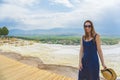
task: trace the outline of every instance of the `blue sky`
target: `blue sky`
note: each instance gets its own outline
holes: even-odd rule
[[[77,27],[83,28],[83,22],[88,19],[93,21],[95,28],[98,32],[104,32],[118,33],[120,29],[120,14],[119,16],[120,10],[120,0],[80,0],[0,0],[0,26],[8,26],[9,29],[22,29],[27,30],[38,29],[42,29],[61,28],[79,28]]]

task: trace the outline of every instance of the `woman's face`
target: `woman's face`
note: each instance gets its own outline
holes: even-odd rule
[[[84,26],[85,30],[87,33],[91,32],[91,27],[92,27],[91,23],[87,22],[86,22]]]

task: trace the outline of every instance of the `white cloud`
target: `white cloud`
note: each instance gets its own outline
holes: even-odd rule
[[[22,6],[32,6],[36,4],[42,0],[28,0],[30,1],[26,0],[11,0],[13,1],[9,0],[4,0],[5,3],[6,1],[6,3],[15,5]]]
[[[51,0],[50,1],[54,3],[52,4],[61,4],[69,8],[71,8],[75,6],[68,0]]]
[[[118,0],[109,0],[109,2],[106,0],[98,0],[100,1],[94,0],[82,0],[84,1],[78,0],[73,1],[67,0],[48,0],[51,2],[57,5],[57,4],[61,4],[69,8],[73,8],[73,10],[68,12],[56,12],[48,10],[49,11],[44,11],[42,7],[37,10],[32,10],[27,6],[36,6],[41,0],[11,0],[5,0],[6,3],[2,4],[0,8],[0,20],[1,20],[7,17],[12,18],[18,21],[24,25],[23,27],[26,29],[45,29],[57,27],[67,27],[71,25],[68,25],[73,23],[79,22],[76,24],[80,24],[80,27],[83,20],[90,19],[94,21],[101,19],[102,16],[105,12],[106,14],[106,9],[114,9],[114,7],[119,7],[120,1]]]

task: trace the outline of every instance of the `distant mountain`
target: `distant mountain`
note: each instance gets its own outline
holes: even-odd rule
[[[26,30],[14,29],[10,30],[9,35],[12,36],[20,36],[27,35],[25,36],[30,35],[82,35],[84,32],[85,31],[80,28],[54,28],[52,29],[42,29],[30,30]],[[120,33],[119,35],[118,32],[114,32],[102,31],[97,30],[98,33],[100,33],[100,35],[105,36],[109,36],[112,37],[110,36],[115,37],[120,37]]]
[[[10,30],[9,35],[13,36],[24,35],[49,35],[47,34],[52,35],[81,35],[83,32],[84,31],[79,28],[54,28],[52,29],[45,29],[47,30],[43,29],[30,30],[26,30],[14,29]]]

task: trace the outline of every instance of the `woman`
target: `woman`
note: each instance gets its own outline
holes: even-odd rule
[[[101,49],[100,39],[100,35],[95,32],[93,24],[90,20],[88,20],[84,22],[84,27],[85,35],[82,36],[81,43],[80,53],[79,60],[79,71],[78,80],[100,80],[99,75],[99,62],[98,55],[99,55],[102,65],[105,70],[106,66],[104,62],[103,53]]]

